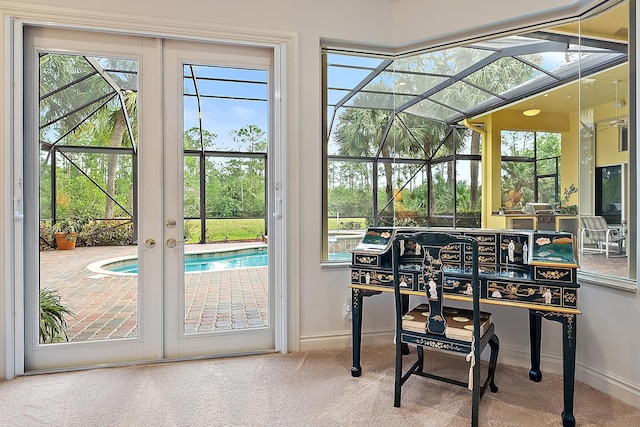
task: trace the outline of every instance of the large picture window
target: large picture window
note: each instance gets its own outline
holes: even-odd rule
[[[628,2],[624,1],[554,27],[491,39],[394,56],[359,53],[335,46],[323,47],[324,117],[323,261],[348,259],[349,246],[367,226],[387,225],[507,228],[508,224],[500,214],[504,209],[520,210],[527,203],[548,203],[579,236],[580,217],[605,213],[606,185],[619,187],[619,200],[606,203],[620,208],[620,218],[626,218],[627,241],[622,264],[614,268],[619,278],[635,284],[635,264],[636,206],[629,190],[635,187],[635,147],[628,143],[628,151],[621,150],[618,129],[623,128],[633,137],[635,124],[629,113],[629,61],[628,29],[630,25]],[[581,275],[612,275],[598,270],[598,261],[580,253]],[[607,180],[612,163],[629,172],[618,185]]]

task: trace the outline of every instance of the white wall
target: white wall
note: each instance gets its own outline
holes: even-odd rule
[[[299,339],[289,344],[292,350],[302,350],[350,345],[350,322],[343,319],[343,305],[350,294],[346,286],[349,280],[349,268],[320,267],[321,225],[320,62],[319,47],[321,39],[341,40],[363,44],[399,47],[424,40],[439,40],[443,34],[468,34],[471,28],[492,28],[499,22],[517,26],[538,21],[546,11],[560,7],[577,8],[585,1],[539,0],[535,2],[521,2],[510,0],[487,0],[481,4],[460,0],[433,2],[421,0],[289,0],[273,1],[255,0],[213,1],[183,0],[179,1],[127,0],[56,0],[55,8],[71,8],[68,12],[95,15],[128,13],[148,22],[165,22],[175,27],[184,26],[186,33],[191,22],[223,27],[259,29],[293,32],[299,35],[298,79],[299,87],[299,134],[292,137],[299,157],[293,160],[291,182],[299,187],[299,199],[294,201],[294,212],[300,220],[298,229],[290,231],[295,238],[292,249],[299,254],[299,277],[290,277],[291,281],[299,286]],[[580,293],[580,304],[584,313],[578,320],[578,367],[577,378],[640,407],[640,366],[633,356],[640,353],[640,340],[636,336],[636,325],[640,324],[637,294],[595,286],[584,286]],[[501,343],[501,361],[528,368],[528,316],[526,311],[510,308],[492,307]],[[365,344],[392,342],[392,300],[390,295],[366,299],[364,316]],[[561,327],[545,320],[543,330],[543,371],[561,372]],[[3,210],[0,214],[0,235],[6,235],[10,223],[10,196],[5,175],[0,176],[0,194]],[[4,6],[25,10],[42,7],[50,8],[51,3],[43,0],[24,0],[14,3],[0,1],[0,12]],[[5,292],[10,283],[5,280],[0,283],[0,307],[6,307]],[[9,141],[3,138],[0,154],[0,170],[10,163],[2,156]],[[0,259],[0,278],[8,279],[4,257]],[[4,377],[5,357],[3,348],[0,354],[0,377]],[[6,65],[0,71],[1,82],[6,85]],[[6,341],[3,323],[0,329],[0,344]],[[523,369],[523,381],[527,380],[528,369]],[[366,350],[362,359],[366,373]],[[1,106],[7,105],[4,92]],[[345,376],[350,367],[345,365]],[[6,36],[4,28],[0,35]]]
[[[520,26],[525,23],[548,21],[550,16],[557,18],[575,10],[580,10],[583,4],[593,4],[595,0],[560,0],[518,1],[494,1],[472,2],[465,0],[448,0],[444,2],[425,2],[421,0],[394,0],[394,6],[392,23],[393,31],[393,44],[397,46],[410,45],[425,41],[439,41],[463,38],[495,33],[499,30],[506,27]]]

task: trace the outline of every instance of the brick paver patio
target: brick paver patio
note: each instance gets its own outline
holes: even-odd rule
[[[124,276],[101,274],[86,269],[89,264],[106,259],[136,255],[136,246],[123,247],[79,247],[71,251],[44,251],[40,253],[41,271],[41,288],[57,289],[62,296],[63,303],[70,307],[75,315],[68,318],[68,338],[72,342],[132,337],[138,334],[137,307],[138,301],[137,276]],[[267,267],[250,268],[185,274],[185,333],[192,333],[268,326],[268,298]],[[224,243],[226,244],[188,245],[185,252],[216,250],[242,246],[247,244]]]

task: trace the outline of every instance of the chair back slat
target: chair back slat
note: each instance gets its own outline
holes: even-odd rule
[[[604,217],[600,216],[581,216],[580,218],[583,228],[587,231],[589,239],[596,240],[605,240],[608,226]]]
[[[402,299],[400,294],[401,284],[400,266],[410,264],[420,269],[420,279],[423,285],[430,310],[427,325],[427,331],[432,334],[445,335],[446,331],[446,321],[442,311],[443,305],[443,290],[445,282],[445,275],[446,261],[443,261],[443,254],[458,253],[458,259],[463,259],[465,253],[471,255],[472,263],[469,267],[472,274],[473,309],[479,311],[478,249],[478,244],[475,238],[462,235],[455,235],[447,233],[427,231],[410,234],[397,234],[394,240],[392,251],[393,276],[396,305],[396,313],[402,313]],[[396,316],[399,328],[402,321],[401,316]],[[474,320],[474,329],[479,331],[480,325],[476,325]],[[405,248],[411,248],[410,252]]]

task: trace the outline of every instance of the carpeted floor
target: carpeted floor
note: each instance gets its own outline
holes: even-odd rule
[[[350,376],[351,349],[326,350],[284,355],[274,354],[155,364],[27,376],[0,383],[0,426],[368,426],[468,426],[470,414],[470,393],[463,388],[412,376],[403,388],[402,408],[393,408],[393,345],[363,348],[363,375],[357,379]],[[480,426],[561,426],[562,396],[562,376],[545,374],[541,383],[529,382],[527,369],[499,365],[496,378],[499,389],[497,394],[487,393],[481,402]],[[640,411],[580,383],[576,383],[574,411],[578,426],[640,426]],[[460,358],[428,351],[435,365],[454,367]],[[468,367],[466,363],[459,365],[464,376]]]

